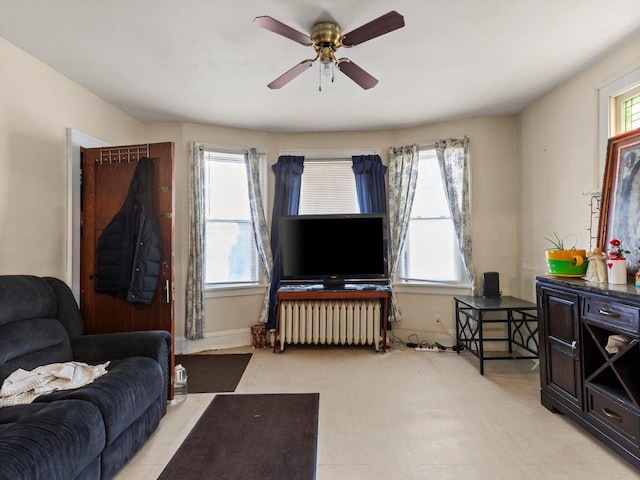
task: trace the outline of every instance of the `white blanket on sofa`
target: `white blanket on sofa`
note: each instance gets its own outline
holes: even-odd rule
[[[38,367],[31,371],[20,369],[15,371],[5,379],[0,390],[0,407],[30,403],[38,396],[60,390],[65,390],[77,388],[92,382],[97,378],[105,374],[109,362],[93,366],[80,362],[67,362],[46,365]]]

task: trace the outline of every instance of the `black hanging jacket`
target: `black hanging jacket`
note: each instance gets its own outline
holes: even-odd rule
[[[141,158],[135,171],[124,204],[98,238],[96,252],[96,292],[108,294],[135,303],[151,304],[158,281],[162,257],[162,239],[152,202],[152,184],[153,162],[148,158]]]

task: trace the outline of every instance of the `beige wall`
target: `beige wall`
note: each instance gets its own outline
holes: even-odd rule
[[[171,141],[175,143],[175,229],[175,330],[177,339],[184,337],[185,287],[188,258],[189,226],[189,210],[188,191],[190,147],[192,142],[204,143],[221,146],[246,148],[253,147],[269,151],[273,150],[271,134],[214,126],[180,123],[151,123],[144,126],[144,141],[149,142]],[[250,342],[248,331],[249,327],[256,323],[260,310],[263,293],[248,295],[240,295],[232,293],[228,296],[207,298],[205,302],[205,334],[208,338],[208,342],[196,342],[191,346],[180,340],[175,347],[184,351],[190,351],[213,347],[232,345],[238,341]]]
[[[0,58],[4,58],[0,78],[0,274],[21,273],[57,276],[66,280],[67,222],[67,127],[113,144],[164,141],[176,142],[176,333],[181,338],[184,324],[184,281],[186,269],[188,236],[188,173],[189,141],[239,147],[256,147],[267,150],[269,165],[275,162],[280,150],[310,148],[379,149],[384,162],[388,160],[388,147],[412,143],[427,144],[441,138],[469,136],[471,140],[474,264],[477,275],[489,270],[499,271],[502,291],[533,299],[534,274],[544,273],[544,238],[550,231],[578,234],[580,244],[588,244],[588,199],[583,194],[600,186],[596,136],[598,88],[640,65],[640,40],[638,36],[530,106],[517,117],[476,117],[393,131],[290,134],[276,134],[204,125],[172,123],[143,125],[0,38]],[[398,296],[404,316],[396,331],[405,336],[413,332],[427,332],[422,337],[431,341],[453,329],[451,296],[457,292],[402,288]],[[244,332],[256,321],[262,294],[237,295],[206,299],[206,332],[214,345],[231,332]],[[273,175],[269,171],[268,211],[272,205]],[[443,324],[434,324],[439,314]]]
[[[579,74],[526,108],[519,117],[519,177],[520,205],[518,209],[520,254],[519,262],[520,284],[517,290],[524,298],[535,299],[535,275],[545,273],[545,261],[544,252],[549,245],[543,238],[555,231],[562,236],[573,234],[578,235],[578,247],[589,248],[589,198],[586,193],[601,189],[602,182],[601,173],[605,159],[598,156],[598,89],[640,66],[640,36],[636,36]]]
[[[73,128],[95,138],[116,144],[138,143],[142,137],[142,124],[4,40],[0,37],[0,56],[2,63],[0,70],[0,274],[28,274],[56,276],[70,282],[67,277],[67,128]]]
[[[393,145],[400,145],[415,142],[419,144],[433,142],[441,138],[469,136],[472,191],[472,222],[473,262],[478,287],[482,287],[481,274],[486,271],[497,271],[500,275],[500,287],[504,295],[513,293],[518,281],[516,264],[517,256],[517,170],[516,117],[504,116],[500,117],[477,117],[401,130],[393,132]],[[436,339],[445,345],[453,345],[453,340],[450,335],[454,329],[452,296],[470,294],[466,291],[441,290],[439,294],[432,288],[426,296],[423,289],[402,288],[398,298],[404,319],[394,328],[402,339],[412,332],[428,332],[419,338],[432,342]],[[436,317],[440,317],[441,322],[436,324]]]
[[[112,144],[171,141],[176,143],[176,239],[175,243],[176,299],[176,330],[178,339],[184,335],[184,290],[188,247],[188,172],[189,144],[194,141],[226,146],[247,147],[254,146],[267,151],[269,165],[275,162],[281,149],[378,149],[386,164],[389,147],[412,143],[426,144],[441,138],[471,136],[474,215],[474,261],[477,271],[498,270],[508,291],[515,275],[515,189],[515,123],[512,117],[479,117],[441,124],[386,132],[356,132],[276,134],[204,125],[173,123],[159,123],[143,125],[0,38],[0,54],[5,63],[0,78],[0,249],[0,274],[21,273],[58,276],[68,282],[67,273],[67,129],[72,128],[90,136]],[[210,341],[207,345],[223,345],[228,341],[237,341],[257,318],[263,296],[260,292],[244,296],[241,292],[228,296],[208,298],[206,302],[206,333]],[[452,330],[451,290],[444,295],[406,289],[400,291],[399,296],[404,315],[398,331],[406,335],[414,332],[431,332],[423,338],[434,341],[432,334]],[[271,210],[274,179],[269,170],[267,210]],[[506,247],[498,251],[491,246],[498,241]],[[435,326],[435,315],[442,317],[442,326]]]
[[[441,138],[470,136],[471,142],[474,254],[474,263],[478,273],[493,270],[500,272],[503,292],[509,293],[517,282],[516,261],[517,256],[516,207],[516,117],[476,117],[447,123],[386,132],[351,132],[274,134],[204,125],[164,123],[145,125],[144,142],[176,141],[176,305],[176,330],[178,339],[184,335],[184,290],[188,253],[188,161],[191,141],[234,147],[256,147],[266,151],[269,165],[274,164],[281,150],[312,149],[378,149],[384,162],[388,162],[389,147],[412,143],[429,144]],[[451,342],[450,333],[453,329],[452,294],[467,294],[468,290],[450,290],[401,288],[399,292],[400,307],[403,311],[403,321],[395,327],[397,334],[404,339],[411,333],[419,333],[422,340]],[[257,321],[262,299],[262,292],[254,294],[207,298],[205,309],[207,342],[179,343],[186,349],[198,349],[224,343],[225,332],[236,332],[247,328]],[[268,182],[267,209],[270,214],[273,199],[274,177],[269,169]],[[434,323],[437,316],[441,318],[441,324]]]

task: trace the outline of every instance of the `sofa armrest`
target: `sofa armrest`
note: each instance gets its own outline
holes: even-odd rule
[[[166,358],[171,348],[171,336],[169,332],[158,330],[154,331],[142,331],[87,335],[83,335],[71,338],[71,344],[74,360],[90,363],[104,362],[108,360],[121,359],[134,356],[146,356],[161,361]]]
[[[95,364],[137,356],[148,357],[157,361],[161,367],[167,389],[166,399],[168,396],[168,386],[171,380],[170,364],[170,355],[172,342],[170,333],[166,331],[156,330],[152,331],[144,331],[83,335],[71,338],[71,346],[74,360],[91,364]]]

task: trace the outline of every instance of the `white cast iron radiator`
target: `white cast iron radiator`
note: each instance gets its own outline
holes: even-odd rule
[[[380,300],[280,300],[279,335],[281,352],[286,344],[316,344],[351,345],[374,345],[377,352],[381,341],[380,329],[381,323],[381,309]]]

